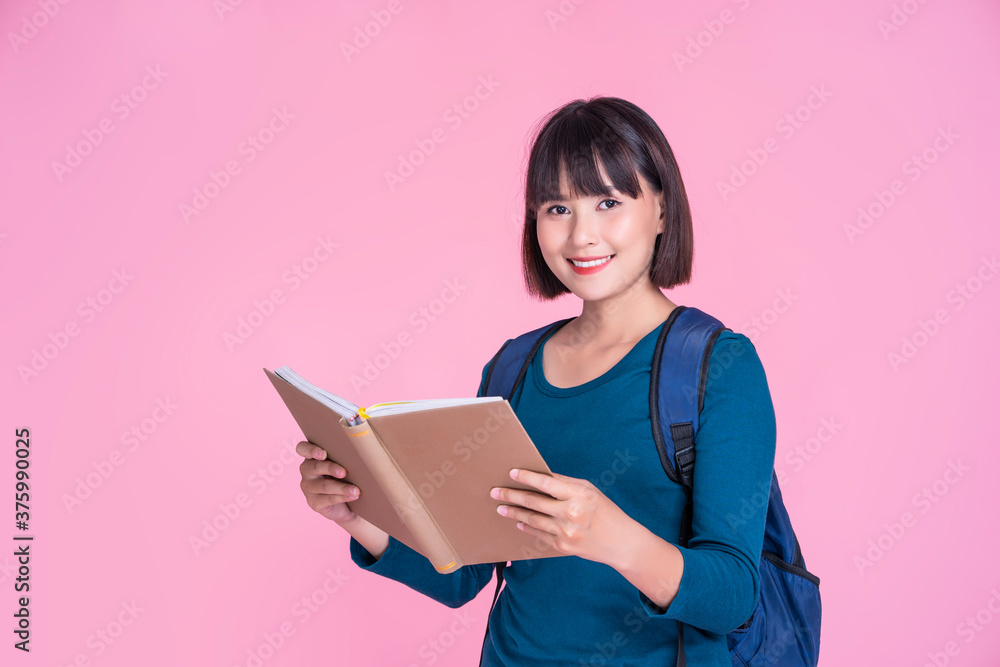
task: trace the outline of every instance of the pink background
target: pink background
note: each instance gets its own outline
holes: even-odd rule
[[[531,131],[544,114],[573,99],[612,94],[637,103],[660,124],[677,155],[695,216],[696,257],[694,282],[668,293],[675,302],[702,308],[753,339],[766,369],[778,420],[776,469],[810,569],[822,578],[824,617],[821,664],[996,665],[1000,649],[1000,571],[997,567],[997,327],[1000,283],[990,262],[1000,249],[996,176],[1000,7],[987,0],[811,3],[784,1],[401,3],[393,15],[387,2],[243,2],[220,16],[212,0],[147,3],[10,0],[1,8],[0,265],[4,290],[0,506],[4,507],[0,575],[4,665],[253,665],[262,648],[265,665],[471,665],[478,658],[491,589],[458,613],[351,564],[346,534],[305,506],[294,459],[283,452],[302,437],[261,370],[288,364],[309,379],[361,402],[474,394],[484,364],[506,338],[579,311],[578,299],[534,303],[523,292],[518,255],[524,172]],[[31,428],[31,653],[13,650],[15,428]],[[768,158],[725,198],[718,185],[762,152]],[[385,180],[412,152],[420,166],[393,188]],[[882,215],[850,239],[861,206]],[[237,345],[226,340],[248,316],[258,325]],[[393,358],[377,356],[402,334],[411,339]],[[889,354],[903,355],[904,338],[919,345],[895,369]],[[197,191],[213,197],[185,219]],[[351,381],[379,359],[366,386]],[[459,296],[438,309],[450,280]],[[290,272],[298,265],[313,272],[296,284]],[[418,154],[437,128],[444,141]],[[144,440],[122,439],[134,427]]]

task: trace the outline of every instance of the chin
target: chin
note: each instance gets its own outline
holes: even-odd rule
[[[584,301],[599,301],[604,300],[614,295],[606,290],[602,289],[590,289],[577,287],[577,289],[570,289],[570,292],[579,298]]]

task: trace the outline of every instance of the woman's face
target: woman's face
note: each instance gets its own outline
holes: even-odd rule
[[[665,229],[660,197],[651,191],[649,184],[642,176],[638,175],[642,188],[640,198],[634,199],[614,189],[602,166],[600,174],[612,193],[611,197],[596,196],[573,199],[563,198],[542,203],[537,212],[537,238],[545,261],[557,278],[572,292],[585,301],[600,301],[643,286],[643,281],[649,283],[649,273],[656,236]],[[565,172],[560,175],[560,194],[565,195],[570,191]]]

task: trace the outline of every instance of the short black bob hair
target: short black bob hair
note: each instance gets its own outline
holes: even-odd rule
[[[586,100],[575,100],[550,113],[538,133],[531,149],[526,177],[525,200],[525,220],[522,237],[523,272],[529,295],[549,300],[569,291],[547,266],[537,241],[537,214],[541,203],[578,193],[588,196],[613,196],[604,185],[598,167],[600,162],[616,189],[638,199],[642,189],[636,174],[641,174],[657,196],[663,197],[666,230],[657,236],[649,277],[656,286],[667,289],[690,281],[693,259],[693,228],[687,195],[672,151],[662,131],[651,117],[633,103],[614,97],[599,96]],[[572,193],[560,193],[559,175],[565,169]]]

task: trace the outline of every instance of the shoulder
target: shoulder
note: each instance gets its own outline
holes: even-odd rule
[[[766,374],[760,357],[752,341],[742,333],[723,330],[716,339],[709,360],[702,413],[710,422],[713,413],[737,413],[742,417],[754,416],[772,424],[774,419],[773,407]]]
[[[490,367],[499,356],[501,351],[505,349],[513,343],[515,352],[514,357],[526,355],[532,344],[558,324],[569,321],[567,320],[557,320],[531,330],[523,332],[512,338],[509,338],[495,349],[483,367],[482,375],[484,380]],[[505,359],[512,358],[510,354],[506,354]]]
[[[725,369],[737,365],[737,360],[742,360],[741,366],[745,368],[754,365],[762,367],[762,363],[755,347],[751,340],[744,334],[728,330],[722,330],[715,341],[709,360],[709,368],[710,372],[713,366],[717,369]]]
[[[485,391],[486,379],[489,373],[489,371],[500,351],[513,341],[515,339],[508,339],[500,346],[498,346],[497,350],[493,352],[482,368],[480,385],[476,396],[483,396],[483,392]]]
[[[483,366],[479,391],[477,395],[481,396],[485,388],[486,379],[495,362],[500,356],[501,351],[508,350],[503,356],[503,364],[513,364],[527,357],[534,344],[556,326],[570,322],[573,318],[567,318],[545,324],[529,331],[525,331],[513,338],[509,338],[492,353],[489,359]]]

